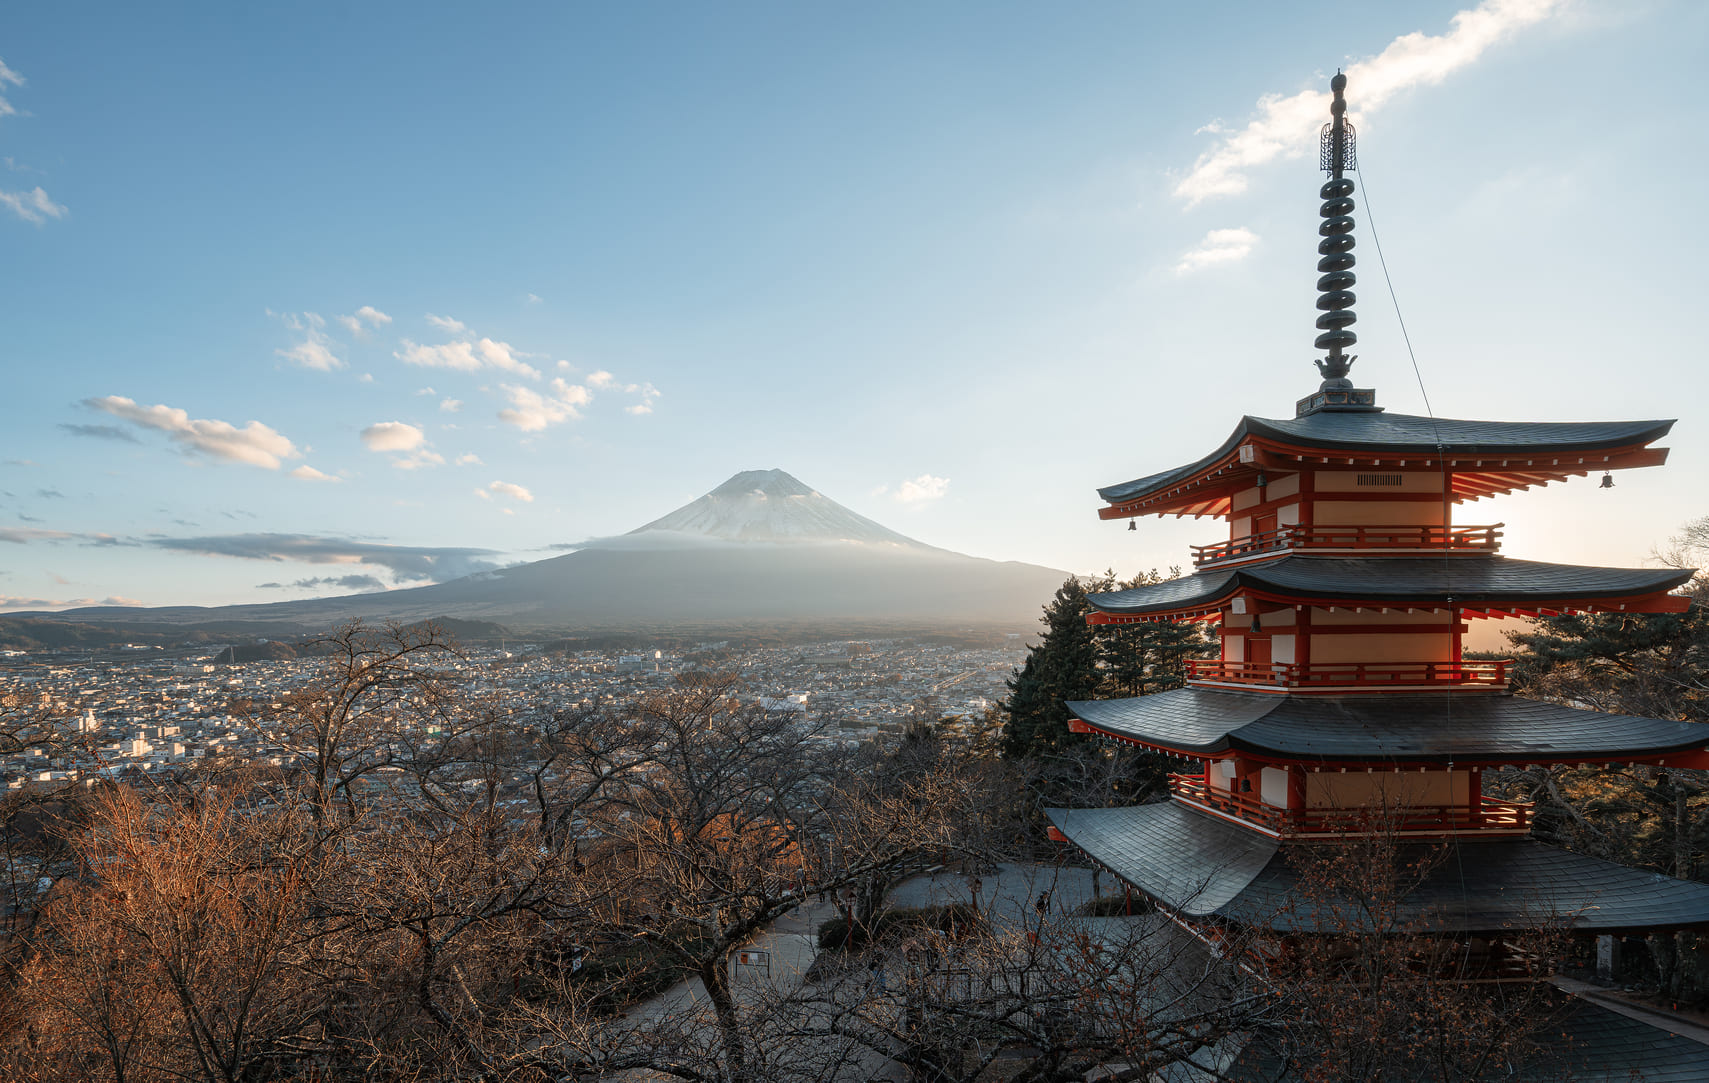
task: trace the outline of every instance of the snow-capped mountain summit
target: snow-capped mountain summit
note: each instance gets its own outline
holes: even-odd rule
[[[781,469],[742,471],[698,499],[629,533],[633,535],[663,531],[731,541],[786,542],[851,542],[880,543],[925,549],[931,548],[853,512],[815,490]]]

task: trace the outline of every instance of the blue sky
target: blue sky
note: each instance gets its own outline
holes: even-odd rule
[[[1138,533],[1096,520],[1094,488],[1196,458],[1221,441],[1242,413],[1283,417],[1314,386],[1315,138],[1327,76],[1347,65],[1362,166],[1358,381],[1396,412],[1425,410],[1369,238],[1372,210],[1433,407],[1440,416],[1572,420],[1678,417],[1670,466],[1461,507],[1462,522],[1508,522],[1507,552],[1544,559],[1633,565],[1709,506],[1709,385],[1701,336],[1709,7],[1686,0],[1450,3],[996,4],[563,4],[38,5],[9,12],[0,29],[0,367],[0,610],[114,598],[169,605],[278,600],[429,580],[634,528],[746,469],[781,467],[859,512],[936,546],[1082,571],[1175,565],[1218,524],[1146,520]]]

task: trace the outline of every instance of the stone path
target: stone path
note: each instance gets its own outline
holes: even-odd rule
[[[1628,1000],[1592,983],[1558,975],[1550,982],[1565,992],[1627,1017],[1704,1045],[1709,1046],[1709,1028],[1701,1023],[1662,1008]]]

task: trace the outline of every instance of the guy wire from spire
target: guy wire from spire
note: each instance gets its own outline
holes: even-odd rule
[[[1365,189],[1365,206],[1367,221],[1379,262],[1415,376],[1434,433],[1442,495],[1444,545],[1448,545],[1452,500],[1446,463],[1446,448],[1441,437],[1440,430],[1404,319],[1380,243],[1380,238],[1375,222],[1368,182],[1356,163],[1353,167]],[[1454,840],[1453,848],[1463,907],[1467,898],[1463,857],[1463,840]],[[1454,691],[1451,685],[1444,693],[1445,721],[1452,724]],[[1446,584],[1452,597],[1452,565],[1448,564]],[[1470,945],[1468,941],[1461,960],[1463,966],[1470,958]],[[1452,760],[1448,768],[1450,795],[1452,801]],[[1450,605],[1450,619],[1454,611]]]

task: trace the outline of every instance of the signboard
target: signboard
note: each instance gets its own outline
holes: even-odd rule
[[[739,978],[743,968],[752,968],[762,971],[768,979],[771,975],[770,952],[765,950],[747,949],[736,952],[734,960],[734,976]]]

